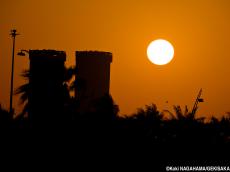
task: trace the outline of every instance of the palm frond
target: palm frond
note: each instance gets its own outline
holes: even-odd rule
[[[26,117],[24,116],[28,113],[29,107],[28,101],[24,106],[20,114],[19,115],[23,117]]]
[[[31,84],[27,83],[25,84],[24,84],[17,88],[14,93],[16,95],[20,95],[20,100],[19,104],[24,104],[28,99],[30,92],[30,85]]]
[[[24,84],[20,86],[16,89],[14,93],[15,95],[20,94],[25,92],[28,93],[30,89],[30,85],[31,84],[28,83]]]
[[[184,114],[185,117],[189,115],[189,112],[187,104],[185,107]]]
[[[177,120],[184,119],[184,115],[183,114],[180,106],[178,106],[174,105],[173,108],[176,114],[176,118],[179,119]]]
[[[25,71],[24,69],[20,76],[21,76],[25,79],[28,80],[30,76],[31,72],[30,74],[30,70],[26,69]]]
[[[168,110],[163,110],[162,113],[165,114],[169,114],[169,119],[175,120],[176,118],[176,117],[173,113]]]

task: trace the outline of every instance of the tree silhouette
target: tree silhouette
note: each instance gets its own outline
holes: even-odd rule
[[[26,115],[29,109],[28,100],[31,90],[29,81],[30,75],[30,71],[28,70],[24,70],[21,75],[21,76],[28,82],[20,86],[15,90],[14,94],[16,95],[20,95],[20,100],[19,104],[22,105],[23,105],[23,109],[21,113],[18,115],[22,116]]]
[[[1,103],[0,105],[0,129],[9,128],[11,126],[13,117],[11,113],[10,113],[5,109],[1,106]]]
[[[161,113],[157,110],[157,106],[154,104],[150,104],[152,105],[146,105],[145,108],[141,108],[137,109],[137,113],[133,114],[133,118],[134,118],[138,120],[143,120],[150,121],[156,123],[158,123],[162,121],[163,119],[163,114]]]
[[[23,105],[23,109],[20,113],[19,116],[23,116],[24,117],[28,112],[30,107],[29,104],[28,99],[31,93],[31,86],[29,80],[29,79],[31,76],[30,70],[24,70],[21,75],[27,82],[16,89],[15,92],[16,95],[20,95],[20,100],[19,104],[22,105]],[[63,99],[65,103],[69,104],[71,102],[70,91],[72,90],[71,87],[71,82],[75,73],[76,68],[74,67],[68,67],[70,68],[65,68],[63,77],[64,75],[62,86]]]
[[[188,106],[185,106],[184,112],[181,107],[182,106],[176,105],[173,106],[173,107],[175,114],[171,112],[168,110],[163,110],[163,114],[165,114],[166,113],[170,115],[170,120],[186,121],[195,121],[204,122],[205,117],[200,117],[198,118],[196,117],[197,107],[194,112],[190,112],[188,108]]]
[[[117,117],[119,110],[119,109],[118,105],[116,105],[111,95],[104,95],[104,96],[94,101],[92,107],[93,105],[94,112],[98,114],[102,119],[107,120],[105,119],[109,120],[113,120]],[[98,117],[99,119],[99,116]]]

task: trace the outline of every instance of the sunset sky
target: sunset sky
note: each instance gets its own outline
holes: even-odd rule
[[[211,115],[220,116],[226,112],[230,112],[230,41],[230,0],[224,0],[38,0],[2,0],[0,7],[0,43],[1,47],[0,56],[0,102],[4,108],[9,108],[9,100],[12,40],[9,34],[12,28],[16,28],[21,35],[16,37],[16,53],[21,49],[53,49],[67,51],[67,65],[75,65],[75,50],[94,50],[109,51],[113,53],[113,61],[111,65],[111,82],[110,91],[115,101],[119,105],[121,114],[130,114],[135,112],[138,107],[143,107],[147,104],[155,103],[160,110],[167,109],[172,110],[172,105],[187,106],[191,109],[200,88],[204,88],[202,96],[205,102],[200,104],[199,115],[210,117]],[[168,64],[163,66],[156,66],[149,61],[146,54],[147,45],[153,40],[159,38],[166,39],[172,43],[175,49],[174,59]],[[15,55],[15,89],[25,81],[19,76],[22,70],[28,68],[28,58]],[[14,99],[14,105],[19,111],[18,99]]]

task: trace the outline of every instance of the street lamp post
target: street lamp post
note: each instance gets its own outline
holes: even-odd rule
[[[12,66],[11,70],[12,68],[11,75],[11,81],[10,96],[10,114],[14,115],[13,114],[13,87],[14,71],[14,58],[15,42],[15,37],[18,35],[16,29],[12,29],[10,35],[12,36],[13,40],[12,56]]]
[[[27,52],[27,54],[29,54],[29,50],[27,50],[21,49],[23,50],[19,50],[21,51],[16,54],[20,56],[25,56]]]

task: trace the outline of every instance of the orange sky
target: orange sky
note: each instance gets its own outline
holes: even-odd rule
[[[9,98],[11,55],[12,42],[9,34],[10,28],[15,28],[22,34],[16,38],[16,50],[25,49],[53,49],[67,51],[67,65],[74,64],[75,50],[96,50],[109,51],[113,53],[113,62],[111,68],[111,93],[114,99],[120,107],[121,114],[129,114],[135,112],[136,108],[152,103],[156,103],[160,110],[165,109],[171,110],[172,105],[187,105],[191,108],[200,88],[203,88],[204,103],[200,104],[199,114],[208,116],[215,115],[222,115],[230,110],[230,81],[227,76],[230,72],[230,42],[230,0],[143,0],[139,1],[127,0],[43,0],[36,1],[25,0],[2,0],[0,7],[0,43],[1,47],[0,56],[0,103],[5,107],[9,108]],[[162,38],[169,40],[175,48],[175,57],[170,64],[163,66],[157,66],[148,61],[146,54],[146,49],[151,40]],[[19,75],[22,70],[28,67],[28,59],[25,57],[15,56],[15,88],[24,82]],[[19,103],[14,99],[14,107]]]

